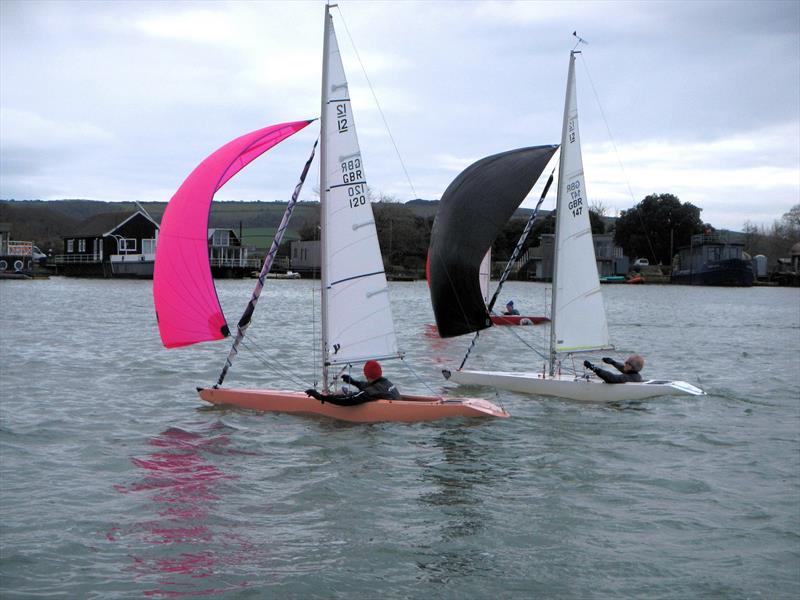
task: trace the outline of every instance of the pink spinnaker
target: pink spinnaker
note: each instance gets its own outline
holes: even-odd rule
[[[169,202],[162,218],[158,238],[154,271],[153,290],[156,314],[162,342],[167,349],[206,341],[222,339],[228,335],[228,326],[219,302],[210,269],[208,245],[208,218],[214,194],[230,179],[254,159],[312,122],[306,120],[275,125],[249,133],[228,143],[210,155],[193,170]]]

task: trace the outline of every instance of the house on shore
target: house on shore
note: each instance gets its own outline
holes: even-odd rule
[[[55,265],[58,273],[69,276],[116,278],[152,278],[159,231],[159,224],[141,209],[131,214],[117,212],[100,214],[86,221],[77,231],[63,238],[63,253],[55,256]],[[243,246],[240,238],[233,229],[216,228],[208,230],[209,260],[213,276],[223,278],[243,277],[260,266],[260,258],[251,258],[249,248]]]
[[[102,277],[152,277],[159,224],[141,209],[130,215],[121,212],[105,213],[94,216],[85,222],[74,232],[63,238],[63,253],[55,256],[55,263],[59,274],[71,276]]]
[[[291,269],[305,277],[316,277],[320,276],[321,260],[320,240],[308,240],[306,241],[292,241],[290,244],[290,260],[289,264]]]
[[[542,281],[552,281],[554,249],[554,234],[542,234],[540,245],[534,248],[530,248],[518,261],[517,265],[518,278]],[[592,235],[599,277],[623,276],[629,272],[629,258],[624,256],[622,248],[613,244],[613,233],[593,234]]]

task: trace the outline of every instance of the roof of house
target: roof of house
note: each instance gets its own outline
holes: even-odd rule
[[[81,223],[75,231],[68,235],[63,236],[64,238],[87,237],[101,237],[112,232],[125,222],[140,213],[147,218],[141,211],[130,212],[115,211],[117,212],[102,213],[94,216]]]

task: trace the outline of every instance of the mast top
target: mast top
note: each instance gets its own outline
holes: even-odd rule
[[[579,53],[580,53],[580,51],[576,51],[576,47],[577,48],[582,44],[588,45],[588,42],[579,36],[577,34],[576,30],[574,30],[572,35],[576,38],[576,43],[571,52],[574,54]]]

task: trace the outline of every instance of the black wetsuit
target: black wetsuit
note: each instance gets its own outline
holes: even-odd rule
[[[604,359],[604,361],[613,366],[621,373],[617,374],[595,366],[587,367],[591,370],[606,383],[615,383],[638,382],[642,381],[641,375],[637,372],[625,372],[624,369],[625,365],[611,359]]]
[[[348,395],[346,394],[336,394],[324,395],[312,389],[306,390],[306,394],[323,402],[329,402],[341,406],[351,406],[379,399],[386,399],[399,400],[401,396],[395,385],[391,383],[388,379],[381,377],[371,382],[366,382],[353,379],[345,375],[342,379],[360,389],[357,393]]]

